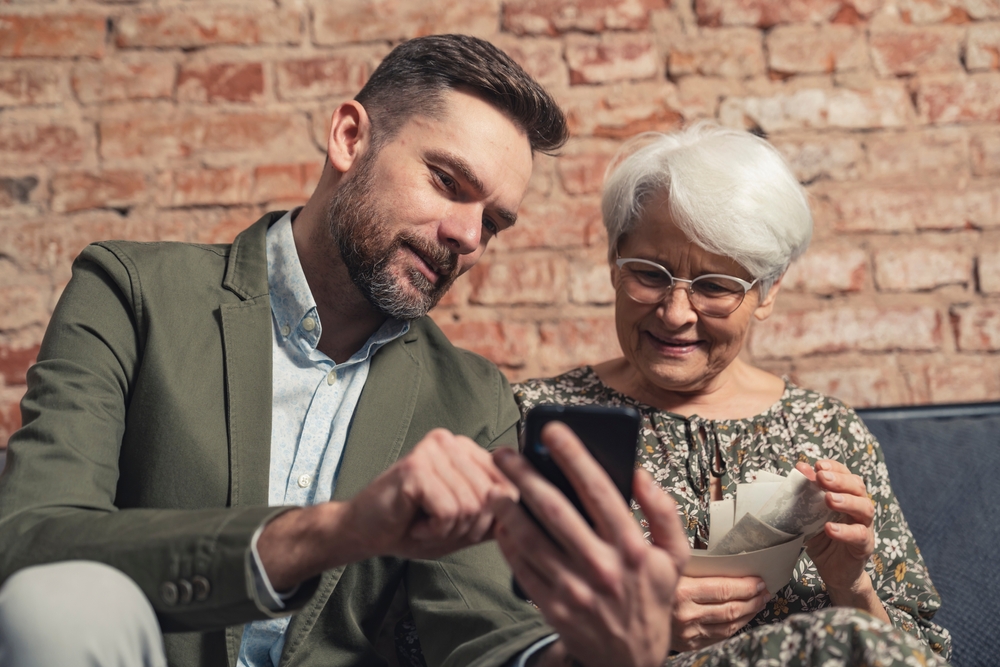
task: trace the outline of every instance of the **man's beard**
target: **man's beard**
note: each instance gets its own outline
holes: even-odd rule
[[[441,246],[430,244],[423,238],[404,231],[393,237],[387,215],[377,207],[373,171],[376,155],[363,155],[354,176],[342,181],[332,197],[328,210],[329,228],[353,283],[366,299],[383,314],[401,320],[411,320],[424,316],[442,297],[457,277],[458,256]],[[428,260],[441,275],[436,284],[415,268],[406,268],[405,276],[399,277],[393,274],[392,263],[404,245],[408,245],[420,255]],[[407,289],[407,279],[414,289]]]

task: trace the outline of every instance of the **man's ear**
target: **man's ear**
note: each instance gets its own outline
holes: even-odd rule
[[[331,126],[328,137],[327,154],[331,166],[342,174],[348,171],[362,153],[369,147],[371,138],[371,125],[367,112],[361,104],[353,100],[349,100],[339,105],[332,115]]]
[[[781,285],[784,275],[783,273],[774,283],[770,288],[767,294],[754,310],[753,316],[759,321],[763,321],[769,317],[773,310],[777,294],[780,290]]]

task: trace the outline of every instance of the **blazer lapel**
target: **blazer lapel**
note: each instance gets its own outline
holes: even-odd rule
[[[254,225],[239,235],[232,245],[223,286],[242,298],[239,302],[222,304],[220,308],[224,353],[227,417],[229,440],[229,502],[231,507],[268,505],[272,400],[272,358],[271,311],[268,290],[265,237],[268,226],[281,216],[280,212],[266,215]],[[230,667],[236,666],[243,627],[226,628],[226,644]]]
[[[353,417],[338,476],[333,501],[344,501],[353,497],[396,461],[404,445],[417,400],[420,382],[420,363],[409,348],[419,339],[412,331],[378,351],[372,360],[368,378]],[[281,665],[286,665],[294,652],[301,648],[324,608],[344,571],[343,566],[324,573],[317,591],[304,609],[293,618],[287,630]]]

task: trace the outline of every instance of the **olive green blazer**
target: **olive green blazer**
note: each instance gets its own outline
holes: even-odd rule
[[[265,250],[265,230],[283,214],[269,213],[229,245],[105,242],[89,245],[74,263],[73,275],[53,314],[22,403],[23,427],[10,440],[7,467],[0,479],[0,582],[27,565],[71,559],[90,559],[114,565],[134,579],[151,601],[163,628],[170,665],[235,665],[243,623],[269,615],[255,601],[248,566],[249,543],[258,526],[283,509],[267,507],[270,451],[272,339]],[[304,584],[288,606],[297,612],[287,632],[281,665],[383,665],[390,604],[403,598],[415,618],[428,665],[500,665],[550,631],[535,611],[510,593],[509,569],[491,542],[435,560],[407,561],[385,556],[334,569]],[[351,498],[436,426],[466,435],[486,448],[515,444],[518,413],[503,375],[485,359],[453,347],[428,317],[413,322],[409,333],[378,350],[352,422],[334,500]]]

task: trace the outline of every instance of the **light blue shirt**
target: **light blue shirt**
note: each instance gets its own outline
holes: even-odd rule
[[[317,348],[323,330],[315,303],[300,263],[292,234],[292,216],[297,210],[286,214],[267,231],[266,242],[268,278],[272,316],[272,424],[268,505],[311,505],[328,501],[332,497],[350,423],[366,381],[372,357],[381,346],[408,332],[409,323],[389,318],[349,360],[339,365]],[[239,667],[270,667],[279,663],[290,616],[247,623],[244,627],[238,662]],[[261,595],[268,607],[279,609],[283,606],[261,570],[257,589],[264,588],[270,595]]]

